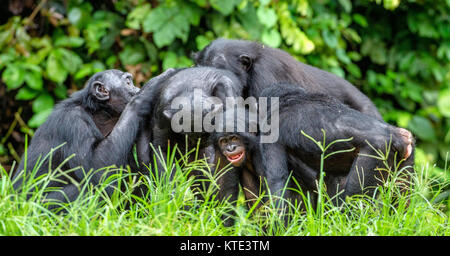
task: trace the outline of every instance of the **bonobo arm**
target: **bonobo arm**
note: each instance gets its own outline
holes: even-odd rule
[[[105,155],[112,155],[116,159],[126,159],[128,154],[131,150],[143,120],[145,120],[152,111],[152,104],[158,96],[159,88],[158,84],[168,77],[175,69],[169,69],[160,75],[154,78],[128,103],[119,120],[110,134],[105,139],[98,143],[93,152],[94,163],[100,165],[97,167],[102,167],[109,163],[104,163]]]
[[[127,165],[128,156],[131,151],[137,136],[142,120],[148,115],[151,110],[151,105],[156,96],[154,91],[155,86],[143,88],[140,93],[133,98],[127,105],[113,129],[109,135],[100,141],[96,137],[91,134],[83,134],[76,140],[78,143],[72,143],[73,150],[79,148],[80,153],[77,159],[87,172],[92,168],[96,170],[110,165],[123,166]],[[167,71],[159,76],[154,78],[152,83],[156,84],[167,77],[174,70],[172,69]],[[98,184],[104,172],[96,172],[90,180],[93,184]],[[92,119],[85,119],[81,126],[87,126],[91,125]],[[81,170],[75,173],[80,178],[84,177],[84,173],[80,173]],[[75,144],[83,144],[81,145],[73,145]],[[108,191],[109,194],[113,191]]]
[[[177,70],[170,68],[160,75],[152,79],[144,85],[143,89],[146,95],[151,101],[152,105],[150,106],[142,106],[147,107],[148,112],[142,121],[141,128],[139,132],[136,144],[137,148],[137,156],[139,165],[145,164],[146,165],[150,163],[151,159],[152,151],[150,147],[150,142],[153,142],[152,131],[154,124],[152,123],[153,111],[156,103],[160,94],[162,87],[162,82],[169,78]],[[140,167],[141,171],[145,168]]]

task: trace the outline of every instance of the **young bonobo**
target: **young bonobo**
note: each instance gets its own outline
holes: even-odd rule
[[[258,198],[261,185],[260,180],[254,168],[254,161],[260,159],[260,153],[256,136],[250,133],[215,133],[211,135],[211,139],[216,149],[216,161],[219,161],[218,171],[224,170],[227,172],[219,175],[218,183],[219,187],[218,196],[218,200],[227,200],[234,205],[237,199],[239,191],[239,184],[241,184],[247,203],[248,208],[252,207]],[[234,221],[229,218],[225,220],[225,226],[231,226]],[[223,168],[230,164],[233,168]]]

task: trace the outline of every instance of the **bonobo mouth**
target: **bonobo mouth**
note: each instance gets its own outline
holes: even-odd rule
[[[243,158],[245,154],[245,151],[241,151],[243,152],[233,155],[227,155],[227,158],[229,162],[233,164],[241,161]]]

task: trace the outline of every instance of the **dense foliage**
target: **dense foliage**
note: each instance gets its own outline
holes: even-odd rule
[[[256,40],[286,50],[299,60],[332,72],[349,80],[371,98],[380,110],[385,120],[395,125],[410,129],[417,137],[417,163],[435,165],[434,172],[445,176],[450,146],[450,0],[368,0],[364,1],[336,0],[259,0],[169,0],[165,1],[121,0],[99,1],[68,0],[28,1],[8,0],[9,5],[0,11],[0,69],[1,75],[0,96],[1,116],[0,131],[0,161],[8,170],[14,160],[18,161],[23,150],[25,134],[32,136],[35,129],[46,120],[55,103],[82,87],[88,76],[98,71],[111,68],[124,69],[134,74],[136,83],[140,84],[169,67],[184,67],[192,65],[190,54],[201,49],[211,41],[219,37]]]

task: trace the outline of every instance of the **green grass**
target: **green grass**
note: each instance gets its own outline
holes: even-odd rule
[[[283,227],[281,218],[270,202],[259,209],[247,211],[241,194],[236,209],[236,224],[228,228],[223,226],[220,215],[233,207],[226,203],[218,203],[214,198],[214,181],[217,177],[211,176],[204,160],[199,159],[188,164],[185,157],[177,160],[172,153],[167,160],[167,166],[175,166],[175,175],[171,182],[166,174],[156,180],[130,173],[127,169],[106,179],[99,187],[82,186],[84,195],[70,205],[62,205],[68,214],[55,214],[44,207],[42,201],[42,190],[35,190],[31,199],[26,200],[25,193],[15,193],[12,189],[10,177],[0,165],[0,235],[55,236],[82,235],[96,236],[101,235],[186,235],[190,236],[253,235],[308,236],[327,235],[359,235],[363,236],[374,235],[381,236],[450,235],[448,208],[448,193],[449,183],[441,177],[433,176],[427,167],[417,167],[413,177],[413,191],[407,196],[399,196],[396,208],[391,203],[398,194],[395,185],[396,175],[384,186],[378,188],[376,198],[369,198],[362,196],[350,198],[341,208],[334,207],[325,196],[318,207],[304,212],[294,211],[289,226]],[[206,178],[213,183],[207,191],[202,192],[205,200],[198,200],[190,188],[193,181],[188,174],[193,169],[201,169],[210,176]],[[119,180],[121,189],[116,191],[111,198],[104,196],[103,188],[114,179]],[[145,184],[149,189],[149,193],[141,198],[132,195],[130,190],[140,184]],[[43,183],[55,177],[54,173],[36,180]],[[28,183],[28,189],[32,188],[34,183]],[[406,208],[407,198],[411,204]]]

